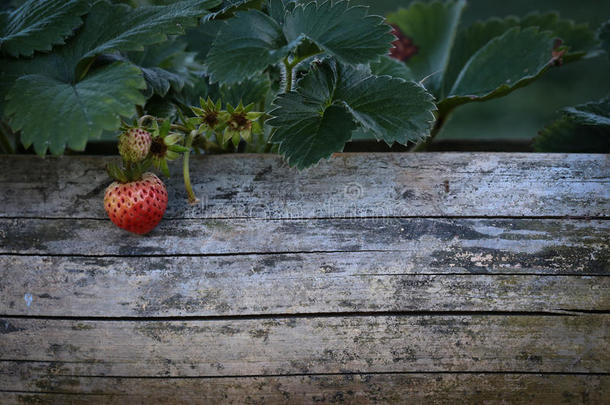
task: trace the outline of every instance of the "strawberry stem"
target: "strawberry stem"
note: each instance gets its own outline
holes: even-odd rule
[[[156,117],[149,115],[142,115],[138,120],[138,127],[143,127],[144,122],[148,120],[149,120],[153,121],[157,119]]]
[[[189,203],[193,205],[198,203],[199,201],[193,191],[191,182],[190,177],[189,162],[189,158],[194,137],[197,133],[197,131],[193,129],[186,138],[185,147],[189,149],[188,151],[184,153],[183,164],[183,174],[185,186],[188,195],[188,199]]]
[[[285,87],[284,91],[285,93],[289,93],[292,89],[293,81],[293,71],[294,67],[295,66],[290,63],[289,62],[287,56],[283,61],[284,66],[285,70]]]

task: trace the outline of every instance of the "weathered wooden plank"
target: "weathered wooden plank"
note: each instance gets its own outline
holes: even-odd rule
[[[188,206],[178,169],[168,183],[170,202],[166,218],[283,218],[425,216],[610,216],[610,158],[606,155],[488,153],[428,153],[424,154],[341,154],[301,173],[285,166],[280,157],[268,155],[228,155],[195,157],[191,163],[195,191],[201,200],[201,205]],[[112,159],[99,157],[69,157],[40,159],[28,156],[4,156],[0,161],[0,217],[60,217],[105,218],[102,202],[103,191],[109,182],[103,166]]]
[[[548,219],[451,219],[385,218],[364,220],[332,219],[267,221],[263,220],[182,220],[165,221],[149,235],[145,237],[130,234],[115,227],[110,221],[100,220],[46,219],[0,219],[0,254],[38,254],[71,255],[205,255],[259,253],[341,252],[372,251],[427,256],[446,261],[448,255],[459,255],[466,249],[492,254],[481,258],[484,262],[499,254],[509,253],[558,257],[576,267],[600,268],[607,273],[610,259],[610,221],[600,220],[587,221]]]
[[[0,256],[0,314],[8,315],[129,317],[136,316],[202,316],[301,313],[415,311],[480,311],[553,312],[565,310],[610,310],[610,276],[578,276],[587,269],[577,269],[568,263],[555,268],[546,264],[548,256],[526,261],[519,255],[508,255],[490,263],[482,258],[478,265],[470,261],[471,267],[461,267],[461,258],[451,263],[439,262],[428,256],[371,252],[270,255],[241,255],[229,257],[89,257]]]
[[[59,376],[52,374],[57,365],[0,363],[0,398],[4,403],[79,404],[139,404],[160,403],[183,404],[302,404],[325,403],[365,404],[377,403],[392,404],[443,404],[452,405],[457,403],[514,404],[587,404],[596,405],[604,403],[610,394],[610,376],[514,374],[367,374],[296,376],[165,379]],[[2,389],[22,392],[16,393],[2,393]],[[41,373],[32,370],[41,367]]]
[[[291,317],[271,319],[248,319],[189,321],[100,321],[16,318],[0,319],[3,333],[0,342],[0,360],[22,360],[58,362],[57,375],[105,376],[227,376],[362,372],[443,372],[458,371],[481,372],[507,372],[606,373],[610,359],[608,348],[610,315],[590,315],[576,316],[419,316]]]

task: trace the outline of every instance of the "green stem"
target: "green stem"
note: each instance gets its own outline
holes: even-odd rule
[[[199,202],[192,188],[190,177],[189,163],[190,151],[196,131],[191,131],[187,137],[185,143],[185,147],[189,149],[188,151],[184,153],[183,164],[183,174],[185,186],[188,196],[188,200],[190,204],[195,204]]]
[[[294,65],[288,62],[288,58],[286,56],[283,61],[285,69],[285,80],[286,80],[284,93],[288,93],[292,90],[293,74]]]
[[[0,149],[5,153],[11,154],[15,153],[14,149],[11,144],[9,137],[13,133],[10,129],[5,123],[0,121]]]
[[[138,120],[138,126],[141,127],[143,126],[145,121],[147,120],[151,120],[152,121],[157,120],[157,118],[153,116],[149,115],[141,115],[139,119]],[[135,106],[141,109],[139,110],[138,111],[138,115],[139,115],[144,112],[143,111],[139,111],[142,110],[140,106]]]
[[[291,61],[288,60],[288,56],[284,58],[283,63],[286,70],[286,79],[285,92],[287,93],[292,90],[293,79],[294,73],[294,68],[300,63],[305,60],[309,58],[318,55],[324,52],[320,51],[298,57],[296,57]]]

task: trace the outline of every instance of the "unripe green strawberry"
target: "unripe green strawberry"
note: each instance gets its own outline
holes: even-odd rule
[[[151,148],[152,138],[150,133],[140,128],[131,128],[121,134],[119,138],[118,146],[119,152],[125,161],[135,163],[139,162],[145,159]]]
[[[156,227],[161,220],[167,208],[168,198],[166,188],[162,181],[154,174],[148,172],[143,174],[140,180],[124,183],[116,181],[106,188],[104,203],[105,209],[113,223],[119,227],[133,233],[140,234],[146,234]]]

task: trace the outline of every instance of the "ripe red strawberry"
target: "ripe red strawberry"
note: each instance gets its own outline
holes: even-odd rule
[[[125,161],[136,163],[145,159],[151,149],[152,138],[150,133],[140,128],[131,128],[120,135],[118,145],[119,152]]]
[[[156,227],[161,220],[166,210],[168,201],[168,196],[165,185],[157,176],[149,172],[143,174],[140,180],[123,183],[116,181],[106,188],[104,203],[105,209],[113,223],[119,227],[133,233],[140,234],[146,234]]]

